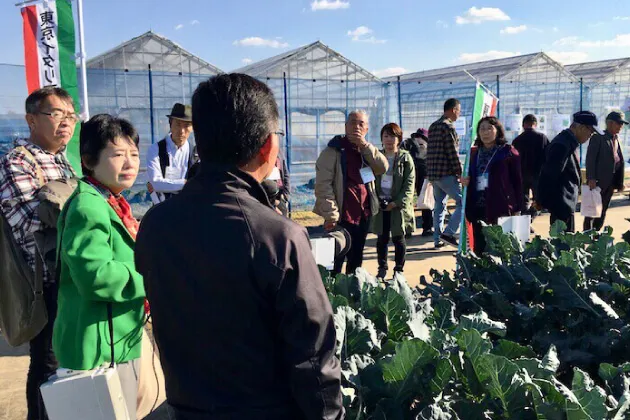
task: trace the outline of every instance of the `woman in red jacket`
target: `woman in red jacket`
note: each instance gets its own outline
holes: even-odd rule
[[[523,203],[521,167],[520,157],[516,149],[507,143],[504,127],[496,117],[483,117],[477,125],[477,138],[471,153],[468,177],[463,179],[463,185],[468,186],[466,208],[466,218],[473,224],[474,252],[479,255],[484,251],[486,243],[483,235],[481,222],[491,225],[496,224],[500,217],[518,215],[522,211]]]

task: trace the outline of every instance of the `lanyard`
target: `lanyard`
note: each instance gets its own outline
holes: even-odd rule
[[[490,164],[495,156],[499,149],[497,146],[497,149],[496,149],[488,162],[485,167],[481,174],[482,176],[486,173],[488,169]]]

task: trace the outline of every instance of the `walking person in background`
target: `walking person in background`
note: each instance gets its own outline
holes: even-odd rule
[[[369,120],[366,112],[357,110],[350,113],[345,125],[345,135],[335,137],[328,143],[328,147],[322,151],[316,162],[315,202],[314,213],[324,218],[324,228],[329,232],[338,225],[344,228],[351,235],[351,248],[345,256],[335,260],[334,273],[340,272],[345,259],[347,259],[346,274],[354,274],[357,268],[362,266],[364,248],[371,220],[379,211],[378,197],[375,188],[375,177],[384,174],[388,168],[387,159],[378,149],[366,140],[369,126]]]
[[[578,200],[581,179],[580,166],[577,154],[578,146],[585,143],[596,133],[600,135],[605,134],[598,127],[597,117],[590,111],[581,111],[573,114],[573,122],[570,127],[557,135],[550,143],[546,151],[546,158],[542,168],[538,188],[539,207],[550,210],[550,222],[552,226],[558,219],[566,224],[568,232],[575,232],[575,220],[574,215]]]
[[[600,218],[585,218],[583,229],[588,230],[594,229],[599,231],[604,225],[606,214],[615,190],[623,191],[624,185],[625,164],[622,149],[619,140],[619,135],[624,125],[630,124],[625,119],[623,113],[619,111],[613,111],[606,117],[606,129],[603,135],[595,134],[590,140],[587,151],[586,162],[586,174],[588,185],[591,190],[601,187],[602,211]]]
[[[469,172],[462,182],[463,186],[470,186],[467,190],[467,196],[466,217],[473,226],[474,251],[478,256],[485,250],[486,244],[481,222],[491,225],[495,225],[500,217],[519,215],[523,208],[521,162],[518,151],[507,143],[504,127],[498,119],[490,116],[482,118],[477,125],[475,142],[471,152],[470,159]]]
[[[111,362],[112,352],[109,344],[115,342],[113,353],[128,411],[133,419],[136,414],[142,333],[145,316],[145,291],[141,274],[136,271],[134,260],[134,248],[138,225],[129,205],[121,193],[133,186],[139,171],[138,133],[128,121],[100,113],[82,125],[80,139],[80,149],[84,176],[64,206],[58,222],[60,274],[57,318],[54,326],[53,347],[61,369],[90,370]],[[110,336],[109,323],[113,323],[113,336]]]
[[[401,128],[396,123],[388,123],[381,129],[381,138],[383,146],[382,153],[386,156],[388,163],[388,169],[385,174],[377,176],[376,183],[376,190],[380,200],[380,212],[372,218],[371,232],[378,235],[377,244],[378,278],[384,279],[388,270],[388,265],[387,261],[390,236],[394,244],[395,252],[395,260],[394,273],[402,273],[404,269],[406,249],[405,234],[413,232],[415,227],[414,218],[414,205],[415,169],[412,157],[409,152],[400,148],[403,135]]]
[[[428,138],[428,130],[420,127],[415,133],[411,134],[410,138],[403,142],[402,148],[409,151],[413,159],[416,173],[415,186],[416,195],[420,195],[427,173],[427,163],[426,165]],[[423,230],[421,236],[426,237],[433,236],[433,211],[428,209],[423,209],[421,213],[422,225]],[[406,237],[409,238],[411,234],[407,234]]]
[[[512,144],[519,154],[521,161],[521,168],[523,184],[522,189],[524,196],[524,211],[531,215],[533,219],[537,214],[534,204],[537,200],[537,187],[542,167],[545,160],[545,150],[549,143],[549,141],[546,135],[537,131],[536,130],[538,122],[536,116],[532,114],[528,114],[523,118],[522,125],[524,131],[514,139]],[[530,198],[533,197],[533,204]]]
[[[455,237],[461,221],[462,205],[462,197],[460,183],[462,171],[461,163],[459,159],[459,138],[454,126],[461,113],[461,105],[458,99],[452,98],[445,102],[443,116],[432,124],[429,129],[427,155],[427,178],[432,181],[435,201],[435,206],[433,215],[434,243],[436,249],[444,246],[444,242],[456,247],[458,243]],[[456,207],[454,212],[451,216],[448,225],[442,230],[445,216],[447,197],[454,200]]]

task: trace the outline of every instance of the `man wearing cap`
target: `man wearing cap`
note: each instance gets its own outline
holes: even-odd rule
[[[418,194],[419,196],[427,174],[427,167],[426,163],[428,140],[428,130],[424,128],[419,128],[416,132],[411,134],[411,138],[403,142],[402,148],[410,152],[414,162],[416,173],[416,183],[415,187],[417,196]],[[424,209],[422,212],[422,237],[433,236],[433,217],[432,210]]]
[[[192,131],[192,112],[190,106],[177,103],[173,107],[171,113],[167,116],[169,120],[170,132],[166,137],[150,147],[147,154],[147,166],[148,188],[150,193],[156,192],[159,201],[163,201],[181,190],[186,182],[186,175],[195,162],[195,154],[194,147],[189,143],[188,139]]]
[[[590,190],[600,187],[603,207],[600,218],[585,218],[583,227],[585,231],[591,229],[600,230],[603,226],[608,208],[615,189],[622,191],[624,186],[624,160],[621,146],[619,142],[619,135],[624,125],[630,124],[624,118],[624,114],[619,111],[613,111],[606,117],[606,129],[603,135],[594,135],[591,139],[587,150],[586,163],[586,175]]]
[[[570,127],[557,135],[547,147],[546,160],[542,168],[538,188],[539,206],[549,209],[551,225],[559,219],[566,224],[568,232],[575,232],[574,214],[577,205],[581,178],[580,166],[577,151],[579,145],[586,143],[595,133],[604,134],[598,127],[597,117],[590,111],[581,111],[573,115],[573,122]]]

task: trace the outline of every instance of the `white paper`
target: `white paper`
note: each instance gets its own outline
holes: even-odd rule
[[[527,215],[523,215],[521,216],[515,216],[503,217],[498,219],[498,225],[502,227],[504,233],[513,233],[522,245],[524,245],[529,241],[530,233],[531,220],[531,216]]]
[[[547,131],[547,116],[545,115],[536,115],[538,121],[537,130],[538,131],[542,133],[546,133]]]
[[[552,131],[558,133],[570,127],[571,121],[571,116],[566,114],[554,114],[552,117]]]
[[[466,117],[462,116],[460,116],[454,124],[455,129],[458,135],[458,136],[462,137],[466,135],[466,127],[467,129],[466,121]]]
[[[393,176],[391,175],[383,175],[381,179],[381,188],[391,190],[393,186]]]
[[[506,116],[505,121],[505,130],[507,131],[518,132],[521,130],[523,116],[520,114],[511,114]]]
[[[325,238],[320,238],[310,239],[313,257],[314,257],[317,264],[325,267],[326,269],[331,270],[334,268],[335,246],[335,242],[334,238],[327,237]]]
[[[601,188],[597,187],[594,189],[592,191],[588,185],[582,185],[581,188],[582,197],[581,204],[581,215],[585,217],[596,218],[602,217],[601,216],[603,208],[601,194]]]
[[[433,189],[432,185],[428,179],[425,179],[419,195],[417,200],[416,207],[422,210],[433,210],[435,205],[435,201],[433,193]]]
[[[371,168],[369,167],[364,167],[360,169],[360,174],[364,184],[367,184],[376,180],[373,172]]]

